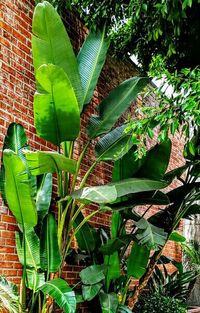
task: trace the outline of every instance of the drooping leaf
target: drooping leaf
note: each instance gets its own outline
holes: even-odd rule
[[[37,185],[36,204],[38,214],[38,218],[41,222],[42,220],[48,212],[50,206],[52,193],[52,174],[50,173],[48,173],[37,177],[38,181]]]
[[[131,252],[128,258],[127,267],[127,273],[129,277],[133,277],[137,279],[140,279],[143,275],[145,273],[148,262],[149,261],[150,251],[146,246],[139,245],[135,242],[134,242],[132,247]]]
[[[130,105],[131,101],[133,101],[146,85],[150,80],[147,78],[138,77],[134,77],[125,81],[117,87],[111,91],[109,95],[101,102],[98,108],[99,116],[92,116],[87,126],[87,130],[88,134],[91,139],[95,138],[100,135],[106,133],[110,130],[121,115],[127,110]]]
[[[156,191],[150,192],[145,192],[133,194],[128,195],[126,198],[124,196],[122,200],[120,198],[115,201],[115,203],[109,205],[110,208],[115,211],[121,211],[127,209],[134,208],[135,206],[142,205],[167,205],[169,204],[169,200],[167,196],[163,193],[160,191]]]
[[[32,40],[32,45],[33,61],[34,67],[36,72],[39,67],[44,64],[53,64],[63,69],[69,78],[79,103],[80,112],[83,104],[82,97],[82,90],[78,68],[77,61],[74,52],[64,25],[59,15],[50,3],[46,1],[44,1],[36,6],[33,16],[32,29],[33,33]],[[64,89],[63,93],[67,92]],[[40,90],[39,86],[36,87]]]
[[[135,223],[138,229],[138,230],[136,233],[136,237],[140,245],[145,245],[148,249],[152,249],[157,250],[165,244],[167,237],[167,233],[161,228],[155,226],[148,222],[146,219],[142,218],[137,222]]]
[[[170,236],[169,239],[170,240],[181,243],[186,241],[186,238],[182,235],[179,233],[175,231],[173,231]]]
[[[35,229],[26,228],[24,234],[17,232],[15,237],[16,239],[16,243],[17,253],[21,264],[24,265],[24,247],[23,240],[22,236],[24,235],[25,237],[25,241],[26,261],[26,267],[29,268],[33,268],[37,271],[40,267],[40,243],[39,239],[34,230]]]
[[[67,75],[62,68],[60,68],[52,64],[44,64],[37,69],[36,74],[36,80],[41,84],[40,90],[35,93],[34,100],[34,116],[36,129],[39,136],[51,142],[58,146],[61,142],[74,140],[78,136],[80,127],[80,113],[77,99],[70,81]]]
[[[56,221],[53,215],[52,214],[48,214],[44,219],[41,231],[41,235],[40,256],[41,268],[44,270],[49,270],[47,271],[51,273],[53,272],[57,272],[60,265],[61,259],[59,251],[57,233],[57,226]]]
[[[86,200],[91,201],[98,203],[107,203],[115,201],[116,199],[125,195],[130,194],[146,191],[156,190],[161,189],[166,187],[168,183],[164,181],[157,181],[149,179],[141,178],[132,178],[123,180],[113,183],[107,185],[92,187],[86,187],[82,189],[76,191],[71,194],[72,198],[82,201]]]
[[[102,313],[117,313],[118,301],[118,299],[117,294],[113,293],[107,294],[102,292],[99,296],[100,300],[101,307],[102,311]]]
[[[176,168],[173,170],[166,173],[163,178],[165,180],[169,180],[171,181],[177,177],[177,178],[181,177],[181,176],[188,168],[191,164],[189,163],[186,164],[178,168]]]
[[[98,283],[94,285],[83,285],[82,288],[83,299],[86,301],[91,301],[99,292],[103,285],[102,283]]]
[[[84,200],[95,202],[100,204],[103,203],[108,203],[113,201],[117,198],[117,194],[116,190],[114,186],[110,186],[106,185],[107,186],[93,187],[86,187],[82,189],[76,191],[71,194],[72,198],[77,199],[79,199],[79,201],[86,201]]]
[[[132,135],[129,131],[129,133],[125,133],[124,130],[125,130],[127,126],[126,125],[122,125],[112,130],[98,141],[95,147],[95,154],[96,158],[100,161],[115,160],[115,161],[123,157],[123,155],[127,153],[132,146],[133,146]]]
[[[35,268],[31,269],[26,269],[27,280],[26,283],[27,288],[32,289],[30,290],[36,291],[36,289],[40,288],[45,282],[45,277],[43,272],[39,272],[35,270]]]
[[[81,280],[84,284],[89,285],[94,285],[100,282],[105,279],[105,275],[104,273],[105,269],[104,265],[92,265],[82,270],[79,275],[80,275]]]
[[[110,255],[105,255],[104,258],[104,262],[106,270],[105,278],[106,290],[109,290],[109,287],[112,280],[115,279],[119,278],[121,274],[120,267],[120,261],[118,251],[117,251]]]
[[[155,190],[157,190],[165,188],[168,184],[167,182],[163,181],[158,181],[149,179],[137,178],[131,178],[129,179],[121,180],[121,181],[109,184],[109,186],[115,186],[115,187],[117,191],[117,196],[120,197],[128,194],[140,192]]]
[[[90,32],[85,41],[79,53],[77,58],[79,69],[83,91],[83,103],[84,105],[88,104],[91,100],[95,88],[104,63],[106,58],[106,54],[109,46],[109,39],[105,39],[105,28],[101,33],[100,31],[94,32]]]
[[[7,149],[3,153],[3,161],[5,169],[5,186],[6,198],[10,209],[16,218],[19,224],[26,224],[33,228],[37,223],[37,214],[36,207],[35,203],[33,199],[32,188],[32,184],[30,176],[28,173],[26,165],[15,152]]]
[[[65,313],[75,313],[76,311],[76,299],[74,291],[70,288],[66,281],[62,279],[58,278],[53,280],[48,281],[39,288],[45,295],[50,295],[58,305],[61,309],[63,309]]]
[[[39,175],[49,173],[55,173],[59,171],[65,171],[71,173],[75,173],[76,169],[76,161],[71,159],[66,158],[65,156],[56,152],[50,152],[40,151],[32,152],[26,151],[25,153],[26,159],[30,168],[32,175]]]
[[[76,237],[78,244],[80,250],[90,252],[94,250],[96,245],[96,235],[97,237],[96,231],[90,224],[86,222],[76,234]],[[84,215],[83,217],[82,213],[79,213],[75,220],[73,225],[75,229],[84,219]]]

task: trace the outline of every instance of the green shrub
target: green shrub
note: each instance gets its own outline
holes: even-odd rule
[[[158,293],[152,293],[148,294],[144,294],[140,297],[138,302],[137,303],[133,312],[136,313],[184,313],[187,311],[186,309],[179,300],[172,297],[165,296]]]

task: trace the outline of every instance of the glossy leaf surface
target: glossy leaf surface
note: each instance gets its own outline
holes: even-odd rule
[[[116,294],[114,293],[107,294],[102,292],[99,297],[100,298],[100,302],[102,311],[102,313],[117,313],[118,302],[118,298]]]
[[[62,68],[60,68],[52,64],[44,65],[40,66],[36,72],[36,80],[41,84],[40,90],[35,93],[34,100],[34,114],[35,124],[38,135],[56,145],[59,145],[61,142],[74,140],[78,136],[80,127],[80,113],[78,103],[71,83],[67,75]]]
[[[63,69],[69,78],[72,85],[78,101],[80,109],[82,108],[82,90],[78,68],[77,61],[74,52],[64,25],[59,15],[50,3],[46,1],[44,1],[36,6],[33,16],[32,29],[33,33],[32,40],[32,44],[33,62],[35,70],[35,73],[40,66],[44,64],[53,64]],[[41,86],[37,86],[39,91],[40,87]]]
[[[21,160],[19,156],[12,151],[7,149],[3,153],[3,160],[5,168],[5,186],[6,198],[10,209],[16,218],[19,224],[26,224],[33,228],[37,223],[37,215],[36,206],[34,200],[33,201],[32,186],[30,177],[28,174],[27,169],[25,163]]]
[[[106,133],[110,130],[121,115],[127,110],[130,105],[131,101],[133,101],[146,85],[149,81],[149,78],[134,77],[125,81],[117,87],[111,91],[109,95],[102,101],[98,107],[99,116],[92,116],[87,126],[87,130],[88,134],[91,139],[95,138],[100,135]]]
[[[73,173],[75,173],[76,169],[76,161],[71,159],[66,158],[65,156],[56,152],[42,152],[44,151],[31,152],[27,151],[25,154],[26,158],[32,174],[35,175],[39,175],[49,173],[55,173],[59,171],[63,171]]]
[[[132,247],[131,252],[128,258],[127,267],[127,273],[129,277],[133,277],[137,279],[140,279],[143,275],[145,273],[146,269],[149,259],[150,254],[150,250],[145,246],[138,245],[136,242],[134,242]]]
[[[91,301],[99,292],[103,285],[104,284],[98,283],[94,285],[83,285],[82,288],[83,299],[87,301]]]
[[[105,38],[105,28],[101,33],[100,31],[94,32],[90,32],[85,41],[77,57],[82,86],[83,88],[83,104],[88,104],[91,100],[100,74],[104,63],[106,58],[106,54],[109,46],[109,40]]]
[[[104,265],[92,265],[82,270],[79,275],[80,275],[81,280],[84,284],[89,285],[93,285],[98,283],[102,281],[105,277],[104,271],[105,269]]]
[[[75,313],[76,311],[76,301],[75,294],[69,286],[65,280],[58,278],[53,280],[48,281],[43,285],[39,288],[45,295],[50,295],[58,305],[59,307],[63,309],[65,313]]]

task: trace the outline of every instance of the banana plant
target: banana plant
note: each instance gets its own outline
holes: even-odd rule
[[[76,309],[76,302],[74,292],[69,285],[60,278],[65,261],[75,235],[80,242],[80,234],[83,230],[95,234],[87,223],[91,217],[97,213],[108,209],[108,204],[116,202],[125,197],[136,195],[140,192],[154,192],[169,185],[161,176],[152,177],[140,176],[123,177],[119,180],[102,186],[86,187],[90,175],[99,162],[110,160],[116,161],[124,157],[133,146],[131,134],[125,132],[126,124],[114,128],[117,121],[128,108],[132,102],[148,83],[149,79],[145,77],[135,77],[128,79],[112,90],[106,98],[98,105],[97,114],[91,117],[85,130],[88,138],[78,159],[73,159],[75,142],[79,137],[81,116],[86,105],[90,103],[99,77],[106,58],[106,54],[109,47],[109,39],[105,39],[105,29],[89,34],[77,56],[75,54],[61,18],[49,2],[44,1],[36,6],[33,16],[32,52],[36,83],[36,89],[33,106],[35,124],[37,135],[55,145],[55,151],[31,151],[27,146],[22,125],[14,124],[9,129],[3,153],[3,165],[2,176],[6,182],[2,184],[6,200],[19,225],[19,231],[16,235],[17,251],[24,269],[22,290],[23,298],[22,309],[26,309],[28,304],[31,312],[48,312],[49,308],[45,298],[52,297],[58,305],[66,312],[74,313]],[[77,191],[78,178],[82,161],[88,150],[95,143],[95,160],[82,179]],[[57,210],[56,219],[51,205],[52,185],[52,174],[56,175],[58,187],[57,196]],[[98,209],[86,217],[82,216],[82,210],[91,202],[99,205]],[[27,304],[25,297],[26,287],[32,290],[32,299]],[[145,226],[140,222],[139,228],[152,230],[153,226]],[[93,244],[92,239],[87,249]],[[17,135],[20,130],[22,138]],[[105,296],[101,296],[104,304]]]

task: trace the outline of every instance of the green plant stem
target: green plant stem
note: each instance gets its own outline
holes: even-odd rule
[[[86,205],[87,204],[81,204],[73,216],[71,220],[71,224],[72,226],[75,221],[78,215],[81,211]]]
[[[79,159],[78,159],[76,172],[73,179],[72,186],[72,191],[74,191],[76,183],[76,182],[79,172],[81,164],[82,161],[84,157],[88,147],[91,141],[88,141],[85,146],[81,154],[80,155]]]
[[[124,305],[125,305],[126,300],[127,296],[127,294],[131,280],[131,278],[129,278],[126,283],[125,287],[124,287],[122,295],[122,299],[121,304]]]
[[[80,189],[83,188],[89,176],[92,172],[99,161],[99,159],[97,159],[91,166],[86,173],[80,185]]]
[[[66,247],[66,249],[64,255],[64,259],[66,258],[67,254],[72,242],[75,237],[75,236],[77,233],[86,222],[88,221],[95,215],[101,211],[101,208],[99,208],[99,209],[93,212],[86,217],[84,219],[77,227],[74,231],[74,232],[71,236]]]

